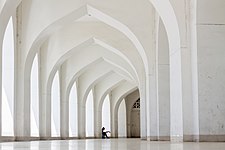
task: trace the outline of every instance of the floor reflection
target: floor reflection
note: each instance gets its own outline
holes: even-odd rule
[[[208,142],[200,143],[194,143],[190,142],[186,143],[182,143],[160,142],[151,142],[138,139],[85,139],[87,140],[81,139],[83,140],[61,140],[43,141],[21,142],[10,142],[0,143],[0,150],[224,150],[225,148],[225,143],[222,142],[218,143],[212,143],[214,142],[206,143]]]

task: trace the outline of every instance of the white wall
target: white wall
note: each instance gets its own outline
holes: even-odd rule
[[[200,141],[210,140],[219,141],[225,141],[224,133],[225,135],[225,102],[224,98],[225,96],[225,80],[224,76],[225,72],[225,48],[225,10],[225,2],[222,0],[217,0],[213,1],[207,0],[202,1],[198,1],[198,7],[197,12],[198,16],[197,21],[197,35],[198,47],[198,62],[199,100],[199,114],[200,136]]]
[[[123,99],[119,107],[118,114],[118,137],[127,137],[127,129],[126,125],[127,127],[126,118],[126,107],[125,100]]]
[[[144,92],[150,88],[145,86],[145,75],[151,76],[151,72],[145,72],[143,65],[146,61],[144,53],[146,52],[148,58],[150,57],[149,53],[155,40],[152,31],[153,23],[152,14],[155,13],[150,2],[154,2],[159,5],[158,9],[167,7],[170,1],[175,14],[172,9],[167,14],[168,9],[164,9],[158,13],[165,13],[164,22],[168,33],[171,51],[169,56],[164,50],[168,49],[167,39],[164,28],[160,28],[160,30],[159,57],[170,56],[171,67],[170,71],[171,75],[169,79],[169,66],[166,58],[159,58],[159,64],[158,68],[159,76],[159,130],[160,136],[181,136],[187,134],[198,133],[191,130],[196,124],[198,129],[198,120],[200,124],[201,140],[208,140],[225,141],[225,106],[224,102],[225,92],[225,82],[224,73],[225,63],[224,59],[225,53],[224,48],[225,44],[225,4],[224,0],[196,0],[198,8],[197,9],[198,59],[198,73],[199,93],[191,88],[195,89],[191,83],[192,79],[193,63],[191,58],[192,54],[189,50],[188,37],[188,15],[185,6],[189,0],[171,0],[167,1],[163,4],[156,0],[135,1],[123,0],[106,1],[98,0],[87,0],[88,4],[96,8],[107,15],[100,15],[99,20],[94,19],[94,22],[82,20],[74,21],[77,19],[91,12],[90,7],[86,7],[86,1],[80,0],[70,0],[66,2],[59,0],[50,1],[42,0],[23,0],[22,7],[19,7],[15,16],[18,30],[15,37],[17,41],[16,69],[14,67],[13,51],[14,43],[12,33],[9,33],[7,27],[5,38],[3,41],[2,66],[2,135],[13,135],[13,114],[15,114],[15,123],[16,137],[25,137],[29,136],[29,124],[25,121],[30,120],[29,115],[29,111],[31,107],[31,121],[38,123],[37,91],[39,83],[31,82],[31,96],[29,93],[30,78],[26,78],[30,74],[29,67],[25,68],[27,66],[31,66],[34,56],[41,46],[42,55],[41,60],[46,56],[46,62],[41,62],[42,75],[40,88],[43,89],[40,98],[43,110],[40,115],[43,134],[41,135],[48,137],[50,129],[48,127],[50,120],[48,97],[51,92],[52,128],[52,132],[53,136],[59,136],[60,130],[59,119],[60,121],[60,89],[58,73],[55,76],[52,87],[52,92],[46,91],[46,83],[52,70],[57,70],[69,57],[64,58],[65,53],[74,55],[69,51],[78,45],[89,38],[97,37],[106,44],[116,48],[130,59],[138,74],[137,77],[132,67],[127,68],[128,65],[123,65],[136,81],[139,85],[141,95],[144,105],[150,96]],[[9,0],[0,0],[0,39],[2,39],[3,32],[7,19],[11,12],[16,12],[17,4]],[[100,66],[98,69],[103,70],[101,74],[96,73],[94,69],[89,72],[89,76],[84,77],[84,88],[81,89],[83,95],[92,81],[96,81],[95,84],[100,83],[96,79],[104,74],[105,69],[111,75],[109,64],[105,64],[104,70]],[[146,114],[151,106],[146,103],[148,105],[142,112],[143,117],[142,121],[144,137],[148,136],[151,122],[149,116],[151,117],[150,113]],[[182,51],[182,74],[183,93],[181,93],[180,66],[179,62],[180,56],[180,47]],[[114,92],[116,99],[112,104],[116,104],[117,96],[123,95],[125,86],[121,86],[119,91]],[[97,49],[101,46],[92,41],[81,46],[92,46],[88,51],[93,47]],[[33,66],[31,80],[34,81],[38,72],[33,71],[37,69]],[[82,59],[80,65],[76,72],[93,61],[85,64]],[[199,108],[194,100],[193,95],[197,95],[199,99]],[[16,71],[15,86],[16,84],[15,99],[14,96],[14,71]],[[68,69],[68,73],[72,75],[64,75],[71,78],[74,74],[73,70]],[[105,54],[108,58],[119,59],[109,54]],[[92,111],[93,102],[88,107],[87,111]],[[183,97],[183,113],[182,112],[181,100]],[[199,112],[199,121],[196,117],[198,114],[193,112]],[[16,101],[16,107],[14,107],[14,98]],[[122,6],[127,6],[128,2],[130,7],[119,7]],[[7,1],[7,8],[3,5]],[[83,10],[76,10],[82,6]],[[75,62],[71,61],[72,68]],[[118,64],[126,61],[117,61]],[[47,48],[43,48],[44,42]],[[33,129],[30,135],[34,135]],[[169,96],[171,103],[172,105],[169,104]],[[32,55],[26,57],[28,53]],[[170,79],[174,82],[169,83]],[[170,94],[168,88],[171,88]],[[94,126],[92,123],[90,128]],[[142,57],[139,54],[141,51]],[[118,25],[119,22],[123,23]]]

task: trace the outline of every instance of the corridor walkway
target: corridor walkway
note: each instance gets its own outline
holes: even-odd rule
[[[138,139],[104,139],[106,140],[98,139],[88,139],[86,140],[70,140],[48,141],[43,141],[21,142],[14,142],[0,143],[1,149],[2,150],[118,150],[171,150],[224,150],[225,148],[225,143],[221,142],[222,143],[208,143],[210,142],[194,143],[190,142],[186,143],[181,143],[159,142],[153,142],[145,141]]]

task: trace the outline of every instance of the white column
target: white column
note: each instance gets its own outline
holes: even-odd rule
[[[78,135],[77,131],[78,133],[77,124],[78,126],[77,112],[77,92],[76,83],[75,81],[71,89],[69,89],[71,90],[66,92],[69,92],[69,125],[70,131],[69,136],[72,137],[77,137]]]
[[[158,38],[158,28],[159,18],[158,14],[154,11],[155,15],[151,15],[153,16],[154,27],[153,28],[153,37],[152,48],[150,51],[149,69],[150,73],[148,76],[149,78],[149,83],[147,84],[149,87],[149,91],[147,91],[147,95],[149,92],[150,106],[149,105],[150,113],[150,134],[150,139],[153,140],[158,140],[159,128],[159,120],[158,99],[158,95],[157,78],[157,67],[158,69],[157,62],[158,58],[157,57],[157,53],[156,53],[158,48],[157,41],[158,41],[157,36]]]
[[[144,106],[146,110],[146,132],[147,130],[146,134],[146,138],[149,142],[151,139],[151,129],[154,127],[150,126],[154,123],[155,116],[155,112],[152,113],[151,106],[153,105],[154,99],[151,97],[153,97],[152,93],[154,93],[154,92],[150,90],[154,90],[156,89],[152,89],[150,86],[151,75],[150,74],[146,74],[146,79],[145,90],[145,94],[144,98],[146,99],[141,99],[141,107],[140,109],[142,109],[142,106]],[[145,101],[146,103],[145,105],[142,105],[143,102],[142,101]],[[141,134],[142,132],[142,125],[141,127]],[[142,116],[141,118],[142,121]],[[141,114],[141,110],[140,111]],[[141,116],[143,115],[139,115]],[[142,139],[142,136],[141,137]]]
[[[158,76],[158,92],[159,112],[159,140],[170,140],[170,93],[169,68],[169,49],[168,40],[164,26],[161,20],[159,21],[158,40],[158,49],[157,54],[158,58],[157,63],[158,67],[157,68],[158,72],[157,76]]]
[[[46,63],[47,59],[45,53],[43,52],[47,50],[46,49],[45,47],[40,47],[39,54],[40,67],[39,76],[40,76],[39,83],[39,105],[39,127],[40,139],[49,139],[51,136],[51,87],[53,80],[54,76],[49,79],[51,83],[50,85],[47,85],[47,82],[48,78],[46,74],[47,70],[46,67]]]
[[[86,108],[84,104],[83,103],[81,96],[81,90],[79,86],[79,79],[77,82],[77,99],[78,97],[77,101],[79,102],[77,102],[78,106],[77,104],[78,108],[77,107],[78,112],[77,114],[78,116],[78,138],[85,138],[86,128]]]
[[[51,97],[50,92],[45,92],[48,90],[44,90],[42,87],[42,90],[46,93],[42,93],[42,98],[40,100],[39,106],[40,105],[39,109],[39,113],[40,117],[39,123],[40,127],[39,125],[40,137],[42,139],[47,139],[51,137],[51,118],[50,120],[51,116]]]
[[[118,131],[117,129],[118,123],[118,118],[116,118],[115,114],[115,110],[113,109],[115,104],[114,102],[117,101],[117,98],[114,94],[113,96],[111,91],[109,95],[110,101],[110,112],[111,116],[110,114],[111,124],[111,137],[117,137],[118,133],[117,135]]]
[[[197,47],[196,40],[197,42],[196,33],[196,1],[194,0],[190,1],[186,0],[186,11],[185,9],[187,20],[186,18],[187,32],[186,34],[187,38],[183,39],[183,42],[181,50],[182,57],[182,80],[183,88],[182,86],[183,92],[183,120],[184,126],[183,124],[184,141],[198,141],[199,128],[198,121],[198,83],[197,62]]]
[[[141,134],[141,139],[145,140],[146,138],[147,140],[147,135],[151,136],[150,135],[150,118],[147,119],[147,117],[150,115],[147,115],[147,111],[149,111],[148,107],[146,106],[149,106],[146,99],[146,90],[145,83],[141,82],[143,83],[141,84],[139,89],[140,95],[140,114],[141,118],[140,118]],[[149,120],[149,122],[147,125],[147,120]]]
[[[173,51],[175,52],[173,53],[172,54],[170,50],[170,117],[171,117],[170,121],[170,125],[171,141],[183,141],[183,122],[182,99],[182,88],[181,69],[181,54],[179,49]]]
[[[30,87],[29,89],[30,81],[28,77],[27,79],[27,75],[29,78],[29,73],[31,72],[27,72],[26,79],[25,78],[25,72],[24,56],[20,55],[17,55],[15,61],[17,61],[15,75],[16,86],[15,99],[15,115],[14,124],[15,132],[15,136],[17,140],[22,140],[29,137],[30,135],[30,126],[29,122],[30,122],[29,108],[30,104],[29,98],[29,93]],[[21,25],[22,17],[21,19],[22,13],[22,9],[21,5],[20,5],[17,10],[18,16],[17,18],[18,22],[17,26],[18,26],[17,30],[17,34],[19,35],[17,38],[17,46],[16,44],[17,50],[17,54],[23,54],[22,51],[22,45],[20,41],[22,40],[21,35],[22,29]],[[25,84],[26,82],[26,86]]]
[[[131,129],[131,124],[130,126],[131,121],[130,120],[131,112],[130,108],[127,104],[127,98],[125,98],[126,112],[126,120],[127,124],[126,122],[127,132],[127,138],[130,138],[131,136],[131,131],[130,133]]]
[[[197,28],[196,24],[197,18],[197,11],[196,13],[197,5],[197,0],[190,0],[190,9],[189,7],[190,13],[190,36],[191,42],[190,40],[191,54],[191,58],[192,80],[192,89],[193,113],[193,141],[199,141],[199,107],[198,94],[199,96],[198,89],[198,69],[197,50]]]
[[[66,94],[66,80],[65,82],[66,77],[65,77],[63,68],[61,68],[60,71],[60,81],[61,85],[60,92],[60,134],[61,138],[65,139],[69,137],[69,100]],[[75,109],[74,107],[73,109]]]
[[[102,111],[99,107],[99,103],[97,103],[101,100],[98,100],[96,95],[96,93],[97,95],[96,90],[94,86],[93,91],[94,107],[94,136],[97,138],[101,138],[101,134],[102,120]]]
[[[2,102],[0,100],[0,136],[2,133],[2,108],[1,110],[2,106]],[[2,63],[0,63],[0,85],[2,85]],[[0,97],[2,97],[2,86],[0,86]],[[2,51],[2,43],[0,40],[0,51]],[[2,62],[2,53],[0,53],[0,62]],[[16,104],[15,102],[14,106]],[[15,120],[14,123],[15,125]],[[1,37],[0,39],[1,41]],[[16,76],[16,73],[15,74]],[[16,115],[15,116],[16,118]]]

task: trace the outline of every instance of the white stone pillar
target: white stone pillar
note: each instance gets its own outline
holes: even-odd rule
[[[101,138],[101,132],[102,120],[102,116],[101,112],[102,112],[99,107],[99,102],[98,104],[99,100],[97,98],[96,93],[97,95],[95,87],[92,89],[93,93],[94,109],[94,137],[99,138]]]
[[[189,3],[190,26],[190,39],[191,57],[191,67],[192,87],[192,98],[193,104],[192,102],[193,110],[193,141],[199,141],[199,106],[198,95],[199,97],[198,88],[198,69],[197,50],[197,27],[196,23],[197,19],[197,11],[196,13],[197,5],[197,0],[190,0]]]
[[[145,86],[144,90],[145,88],[145,92],[144,99],[142,100],[141,98],[141,101],[143,101],[147,102],[145,103],[147,104],[143,105],[142,104],[142,102],[140,102],[141,104],[141,108],[139,108],[142,109],[142,106],[144,106],[145,106],[146,112],[146,138],[149,142],[151,139],[151,130],[153,127],[151,126],[153,122],[154,123],[155,116],[155,112],[152,112],[151,107],[153,105],[154,101],[154,99],[150,99],[154,96],[151,95],[153,91],[151,92],[149,91],[153,90],[150,86],[150,74],[146,74],[146,81]],[[142,130],[142,125],[141,127],[141,132]],[[140,110],[140,111],[141,114],[141,110]],[[141,118],[142,121],[142,116]],[[143,115],[139,115],[141,116]],[[142,136],[141,137],[142,139]]]
[[[29,90],[29,87],[25,88],[24,82],[26,81],[22,80],[24,79],[24,76],[23,71],[25,70],[20,68],[17,73],[18,74],[17,79],[17,88],[15,106],[15,135],[17,140],[26,140],[30,135],[30,114],[29,107],[28,107],[30,103],[28,100],[28,97],[25,98],[25,90]],[[28,80],[27,82],[30,83]],[[29,95],[28,92],[27,95]]]
[[[159,140],[170,140],[170,91],[169,86],[170,88],[169,73],[169,49],[168,40],[165,29],[161,20],[159,22],[158,39],[157,58],[158,56],[157,63],[158,67],[157,68],[157,73],[158,79],[157,83],[158,93],[159,113]]]
[[[42,89],[39,105],[40,105],[39,110],[39,128],[40,138],[43,139],[47,139],[51,137],[51,96],[50,91],[46,90],[46,88]]]
[[[0,63],[0,94],[1,100],[2,98],[2,63]],[[2,135],[2,100],[0,102],[0,135]],[[2,62],[2,39],[0,36],[0,62]],[[15,81],[16,83],[16,79],[15,77]],[[16,61],[16,56],[15,59]],[[15,125],[15,120],[14,123]],[[0,35],[2,35],[1,33]]]
[[[170,53],[170,96],[170,118],[171,116],[170,125],[171,141],[183,141],[183,116],[182,105],[182,88],[181,69],[181,56],[180,49],[176,49],[178,50],[173,50],[174,53],[173,54],[171,50]]]
[[[148,109],[150,109],[150,139],[153,140],[158,140],[159,132],[159,122],[158,97],[157,78],[157,67],[158,69],[157,62],[157,53],[156,53],[158,46],[156,42],[157,42],[158,32],[158,26],[159,18],[158,14],[154,11],[155,15],[151,15],[153,16],[153,21],[152,21],[154,25],[153,28],[153,32],[152,36],[154,40],[152,40],[152,47],[150,51],[149,69],[150,73],[150,74],[146,76],[149,78],[149,83],[146,85],[149,86],[149,92],[148,90],[146,94],[148,97],[148,92],[149,94],[150,105]]]
[[[130,120],[131,112],[130,108],[127,103],[127,99],[125,97],[126,111],[126,118],[127,122],[126,120],[127,124],[127,138],[130,138],[131,137],[131,133],[130,130],[131,132],[131,127],[130,122],[131,124]]]
[[[30,104],[29,98],[30,92],[30,72],[25,72],[25,59],[22,52],[22,46],[21,42],[22,40],[21,36],[22,32],[22,25],[21,27],[22,21],[22,6],[20,5],[17,10],[18,15],[17,20],[18,20],[17,29],[17,35],[19,35],[17,38],[16,44],[17,54],[21,54],[15,57],[17,63],[16,65],[16,69],[15,73],[16,75],[15,84],[16,88],[15,97],[15,118],[14,122],[15,134],[16,140],[25,140],[29,138],[30,134],[30,110],[29,112],[30,106],[29,108]],[[30,68],[31,70],[32,63],[31,61],[30,64]]]
[[[66,94],[66,83],[65,79],[66,79],[63,68],[61,68],[60,71],[60,101],[61,105],[60,110],[60,132],[61,138],[65,139],[69,137],[69,99]]]
[[[98,109],[93,110],[95,111],[95,118],[93,118],[97,121],[95,121],[95,125],[94,132],[96,134],[94,134],[96,138],[101,138],[101,134],[102,122],[102,111]],[[97,108],[99,107],[94,107]]]
[[[146,98],[146,90],[145,83],[141,82],[143,83],[141,84],[139,89],[140,95],[140,114],[141,118],[140,118],[141,134],[141,139],[146,140],[147,138],[147,129],[148,131],[148,135],[150,135],[150,128],[147,128],[150,126],[150,119],[149,117],[148,121],[149,119],[149,123],[147,124],[147,108],[148,110],[147,103],[148,105]],[[148,127],[147,125],[148,125],[149,125]]]
[[[39,85],[39,106],[39,127],[40,139],[49,139],[51,136],[51,86],[48,87],[47,84],[46,67],[45,69],[46,64],[45,60],[46,61],[45,55],[41,50],[39,51],[40,55],[39,59],[40,61],[40,68],[41,68],[39,72],[40,76]],[[51,82],[53,81],[53,77],[52,76]]]
[[[109,95],[110,103],[110,118],[111,122],[110,120],[111,124],[111,137],[118,137],[118,128],[117,130],[118,126],[118,118],[116,118],[115,113],[113,108],[115,108],[115,103],[117,100],[117,98],[114,94],[113,96],[111,91]]]
[[[40,48],[39,55],[39,62],[40,66],[39,75],[39,113],[39,127],[40,139],[49,139],[51,136],[51,88],[54,77],[54,76],[49,79],[50,81],[49,86],[47,82],[48,81],[46,65],[47,60],[46,56],[44,52],[46,49],[45,45]]]
[[[157,92],[156,84],[155,67],[154,69],[154,73],[150,75],[150,82],[149,80],[150,84],[150,91],[149,89],[150,97],[150,107],[147,109],[150,109],[150,118],[151,116],[150,121],[151,119],[150,124],[150,140],[158,140],[158,129],[159,131],[158,126],[159,128],[158,123],[158,102],[157,95],[156,91]]]
[[[78,138],[85,138],[86,134],[85,136],[86,130],[86,103],[84,103],[81,95],[81,90],[79,84],[80,80],[79,82],[79,78],[76,83],[77,83],[77,96],[78,100],[77,98],[78,108],[77,107],[78,111],[78,115],[77,113],[78,117]]]

